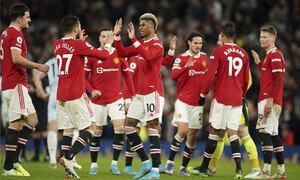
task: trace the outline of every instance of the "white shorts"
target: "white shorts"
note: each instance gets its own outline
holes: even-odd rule
[[[211,105],[210,113],[209,117],[209,121],[214,129],[221,129],[225,130],[228,128],[237,131],[239,127],[241,115],[242,115],[242,105],[238,106],[231,106],[218,103],[216,99],[213,99]]]
[[[52,95],[50,94],[48,105],[48,122],[54,121],[57,120],[56,104],[56,97],[52,97],[55,95],[50,96]]]
[[[109,116],[113,122],[113,120],[120,120],[122,119],[125,120],[124,100],[123,98],[122,98],[112,103],[106,105],[102,105],[91,103],[95,113],[96,125],[99,126],[103,126],[107,125],[107,116]]]
[[[258,103],[258,118],[257,122],[256,129],[262,130],[272,135],[278,135],[279,119],[281,111],[281,106],[276,104],[274,104],[272,110],[267,119],[267,120],[266,124],[262,124],[262,121],[264,117],[263,115],[264,113],[264,108],[266,104],[267,100],[267,99],[263,100]]]
[[[162,110],[160,112],[159,121],[160,125],[162,122],[163,110],[165,99],[164,97],[160,96],[159,101],[160,99],[160,107],[162,107]],[[144,127],[146,126],[146,122],[148,121],[145,120],[140,121],[137,125],[137,127],[141,127],[139,128]]]
[[[176,127],[178,122],[188,123],[188,127],[191,129],[198,129],[202,128],[203,120],[203,106],[192,106],[185,103],[177,99],[175,103],[175,109],[174,116],[172,121],[172,125]]]
[[[90,101],[86,94],[84,93],[81,97],[81,98],[69,101],[61,101],[57,100],[57,117],[58,129],[66,129],[75,128],[81,130],[82,130],[88,127],[93,123],[91,122],[95,122],[95,118],[93,109],[91,106]]]
[[[1,115],[4,128],[5,127],[7,127],[5,126],[9,123],[8,118],[8,111],[7,102],[4,100],[3,93],[1,90],[1,101],[2,99],[1,103],[2,101],[1,108]]]
[[[161,115],[162,117],[163,110],[164,98],[160,96],[157,92],[155,92],[145,95],[141,95],[137,94],[134,98],[130,105],[128,110],[127,117],[139,120],[142,124],[143,125],[145,125],[147,121],[150,121],[157,118],[160,119]]]
[[[36,112],[31,99],[28,93],[28,89],[23,85],[22,84],[18,84],[14,89],[11,89],[3,91],[3,98],[5,102],[7,105],[8,117],[8,121],[11,122],[21,118],[21,114],[22,116],[29,117],[27,116]]]

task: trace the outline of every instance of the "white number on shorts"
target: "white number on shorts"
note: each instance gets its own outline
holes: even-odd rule
[[[241,70],[242,68],[243,63],[241,58],[237,57],[233,58],[232,56],[229,56],[227,60],[229,61],[229,70],[228,75],[231,76],[232,76],[233,71],[232,68],[235,70],[234,76],[237,76]]]
[[[4,51],[2,46],[3,42],[3,39],[1,39],[0,44],[0,59],[3,60],[4,56]]]
[[[55,56],[57,57],[56,58],[58,61],[58,75],[67,75],[69,71],[69,68],[70,64],[73,54],[63,54],[62,58],[60,55]],[[62,70],[62,64],[65,62],[65,68],[66,69]],[[63,59],[66,59],[66,61],[63,62]]]
[[[119,103],[118,105],[119,109],[119,111],[123,111],[124,110],[124,106],[123,103]]]
[[[155,106],[152,102],[151,104],[146,104],[147,108],[147,112],[154,112],[155,108]]]

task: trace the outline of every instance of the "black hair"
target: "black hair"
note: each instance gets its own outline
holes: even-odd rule
[[[73,15],[68,15],[66,16],[62,19],[60,24],[61,24],[62,33],[64,34],[72,32],[76,26],[77,26],[79,22],[79,18],[77,16]]]
[[[186,42],[186,47],[189,48],[188,41],[192,41],[194,37],[201,37],[202,38],[202,42],[204,42],[204,35],[201,33],[196,31],[192,31],[194,32],[191,32],[189,36],[187,37]]]
[[[112,31],[112,28],[111,28],[107,26],[108,27],[102,27],[99,32],[100,35],[102,31]]]
[[[225,37],[234,39],[235,37],[235,27],[234,23],[230,22],[227,22],[227,23],[221,26],[221,31],[220,31]]]
[[[16,4],[12,4],[9,9],[9,17],[11,21],[15,21],[18,17],[23,17],[27,11],[30,12],[29,8],[24,4],[18,3],[14,3]]]

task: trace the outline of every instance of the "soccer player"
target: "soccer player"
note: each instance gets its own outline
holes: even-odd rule
[[[248,155],[249,160],[251,160],[252,167],[252,171],[243,178],[254,179],[262,172],[259,166],[258,154],[257,151],[256,146],[249,133],[248,128],[249,116],[248,107],[246,102],[244,98],[243,102],[243,106],[242,115],[240,119],[240,123],[238,131],[238,135],[242,142],[245,148]],[[222,133],[219,137],[219,139],[215,150],[210,161],[207,173],[209,176],[213,176],[217,173],[216,172],[217,163],[223,152],[224,146],[224,137],[226,134]],[[252,84],[252,80],[251,73],[249,70],[249,81],[247,89],[248,89],[248,91]],[[222,43],[220,39],[219,39],[217,44],[222,46]],[[198,167],[194,168],[197,169]]]
[[[97,158],[100,146],[100,138],[102,134],[103,126],[107,126],[107,116],[110,116],[114,128],[113,145],[113,159],[111,163],[110,172],[114,175],[119,175],[121,174],[118,167],[118,160],[124,144],[124,130],[125,118],[124,101],[122,93],[121,82],[122,74],[132,97],[135,93],[134,86],[128,65],[124,58],[118,57],[116,50],[112,47],[111,47],[109,56],[107,61],[95,60],[92,62],[90,58],[86,58],[85,62],[86,80],[86,86],[92,97],[91,99],[93,108],[95,112],[96,124],[96,129],[95,135],[90,143],[90,152],[92,163],[90,169],[90,174],[97,175]],[[100,44],[100,50],[104,50],[105,42],[110,33],[112,37],[112,30],[108,28],[102,28],[100,32],[99,40]]]
[[[50,168],[52,168],[56,169],[57,165],[56,159],[57,145],[58,140],[57,133],[57,127],[56,106],[56,97],[57,93],[58,77],[58,70],[57,63],[55,58],[51,58],[44,64],[47,64],[50,68],[50,69],[46,75],[46,73],[38,72],[34,73],[33,77],[33,81],[35,85],[36,89],[37,96],[41,98],[42,99],[47,99],[48,101],[48,124],[47,141],[49,154],[50,164]],[[43,78],[45,78],[47,75],[49,82],[49,92],[46,92],[43,87],[41,82]]]
[[[242,100],[247,91],[249,76],[249,59],[245,50],[233,43],[233,41],[235,34],[235,28],[233,23],[229,22],[222,26],[219,36],[223,45],[220,46],[214,49],[210,58],[211,59],[206,77],[207,80],[205,85],[208,89],[204,91],[204,95],[207,94],[209,88],[214,84],[215,86],[213,90],[214,93],[210,113],[209,121],[210,123],[208,141],[207,139],[203,160],[201,166],[196,169],[202,175],[206,176],[209,162],[216,147],[220,134],[224,133],[226,129],[229,137],[233,156],[236,166],[236,172],[235,179],[241,179],[242,177],[241,158],[239,142],[237,132],[239,125],[239,121],[242,114]],[[204,97],[202,97],[200,101],[204,101]]]
[[[65,177],[74,177],[79,178],[79,177],[74,170],[72,160],[74,156],[82,150],[92,138],[95,131],[95,121],[94,112],[90,104],[90,102],[85,92],[84,61],[84,57],[92,57],[103,60],[109,56],[109,50],[99,50],[95,49],[84,40],[88,37],[84,34],[84,30],[81,30],[81,25],[78,17],[73,15],[66,15],[61,22],[61,27],[64,35],[62,39],[55,40],[54,45],[54,54],[57,60],[58,66],[58,74],[59,78],[57,92],[57,110],[58,128],[64,130],[62,145],[64,155],[60,160],[61,165],[65,166]],[[72,141],[72,136],[74,128],[79,129],[79,136],[73,145],[71,145]],[[112,36],[109,35],[105,44],[105,49],[109,49],[112,45],[107,42],[112,42]]]
[[[258,128],[261,140],[263,156],[264,160],[264,164],[260,178],[265,179],[270,178],[271,168],[272,153],[274,152],[277,160],[278,165],[277,172],[272,177],[272,179],[287,179],[284,162],[284,154],[283,156],[284,149],[280,137],[278,133],[279,119],[281,111],[282,103],[284,81],[285,71],[285,61],[281,51],[275,46],[277,31],[274,26],[266,25],[261,27],[260,32],[260,44],[262,48],[266,51],[266,55],[264,61],[260,61],[258,54],[252,50],[252,54],[256,63],[261,71],[260,90],[258,101],[258,117],[256,129]]]
[[[132,174],[132,175],[136,174],[132,166],[133,156],[134,158],[134,153],[131,149],[130,145],[129,144],[128,137],[126,141],[125,163],[125,167],[123,172],[126,174]],[[170,41],[169,44],[169,49],[167,55],[163,57],[162,64],[163,65],[167,67],[171,66],[173,63],[174,56],[176,47],[177,37],[173,36]],[[135,89],[137,92],[138,86],[138,79],[136,75],[137,70],[138,56],[134,56],[129,58],[128,63],[129,61],[129,71],[131,72],[133,79]],[[132,96],[129,91],[125,83],[123,90],[123,92],[125,100],[125,110],[127,114],[127,112],[132,99]],[[161,172],[165,172],[165,167],[160,160],[159,171]],[[164,104],[164,97],[160,97],[160,104],[162,108]],[[144,126],[142,125],[144,124],[140,123],[137,126],[137,133],[139,133],[140,127]],[[160,124],[162,121],[162,116],[163,112],[162,110],[159,119]]]
[[[171,77],[173,80],[177,80],[177,87],[174,117],[172,124],[178,128],[177,132],[172,141],[170,151],[169,157],[167,162],[165,172],[172,175],[174,172],[174,160],[175,156],[179,149],[184,139],[186,139],[186,143],[184,148],[182,164],[180,168],[180,176],[190,176],[186,171],[187,166],[195,149],[197,131],[202,127],[203,111],[203,104],[201,105],[199,104],[199,100],[204,80],[205,73],[207,70],[208,63],[207,59],[207,55],[201,51],[202,45],[204,40],[204,36],[198,32],[192,32],[187,39],[187,44],[188,50],[184,53],[177,56],[173,65]]]
[[[8,106],[8,117],[9,125],[7,131],[5,142],[5,149],[6,153],[4,165],[4,169],[2,175],[7,176],[31,176],[21,165],[18,161],[20,151],[26,144],[29,137],[32,133],[38,121],[36,113],[27,89],[27,81],[26,68],[36,69],[43,72],[47,72],[50,68],[46,65],[36,63],[26,58],[27,54],[27,46],[22,31],[29,28],[30,16],[30,10],[25,4],[14,4],[10,6],[9,13],[10,19],[11,21],[10,26],[3,31],[0,38],[0,60],[2,71],[2,84],[3,98]]]
[[[129,22],[128,31],[128,35],[133,45],[126,48],[122,45],[120,33],[122,28],[122,19],[117,20],[115,25],[114,32],[115,45],[118,55],[122,57],[129,57],[139,55],[138,58],[137,70],[138,86],[136,95],[130,105],[127,114],[125,126],[125,133],[129,141],[132,146],[132,150],[138,153],[139,157],[141,158],[142,164],[140,171],[133,178],[156,179],[160,178],[159,170],[160,158],[160,136],[159,132],[160,130],[159,119],[162,109],[160,100],[163,95],[163,91],[162,80],[160,72],[160,68],[162,63],[162,58],[164,52],[162,42],[157,37],[155,33],[158,23],[157,18],[152,13],[145,13],[140,17],[139,30],[143,39],[137,40],[135,36],[135,32],[133,24]],[[139,121],[147,125],[150,144],[150,153],[152,158],[153,166],[144,149],[141,139],[137,133],[136,126]]]

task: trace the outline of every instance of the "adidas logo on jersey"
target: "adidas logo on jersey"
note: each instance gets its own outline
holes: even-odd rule
[[[98,60],[97,64],[101,64],[103,62],[100,60]]]

